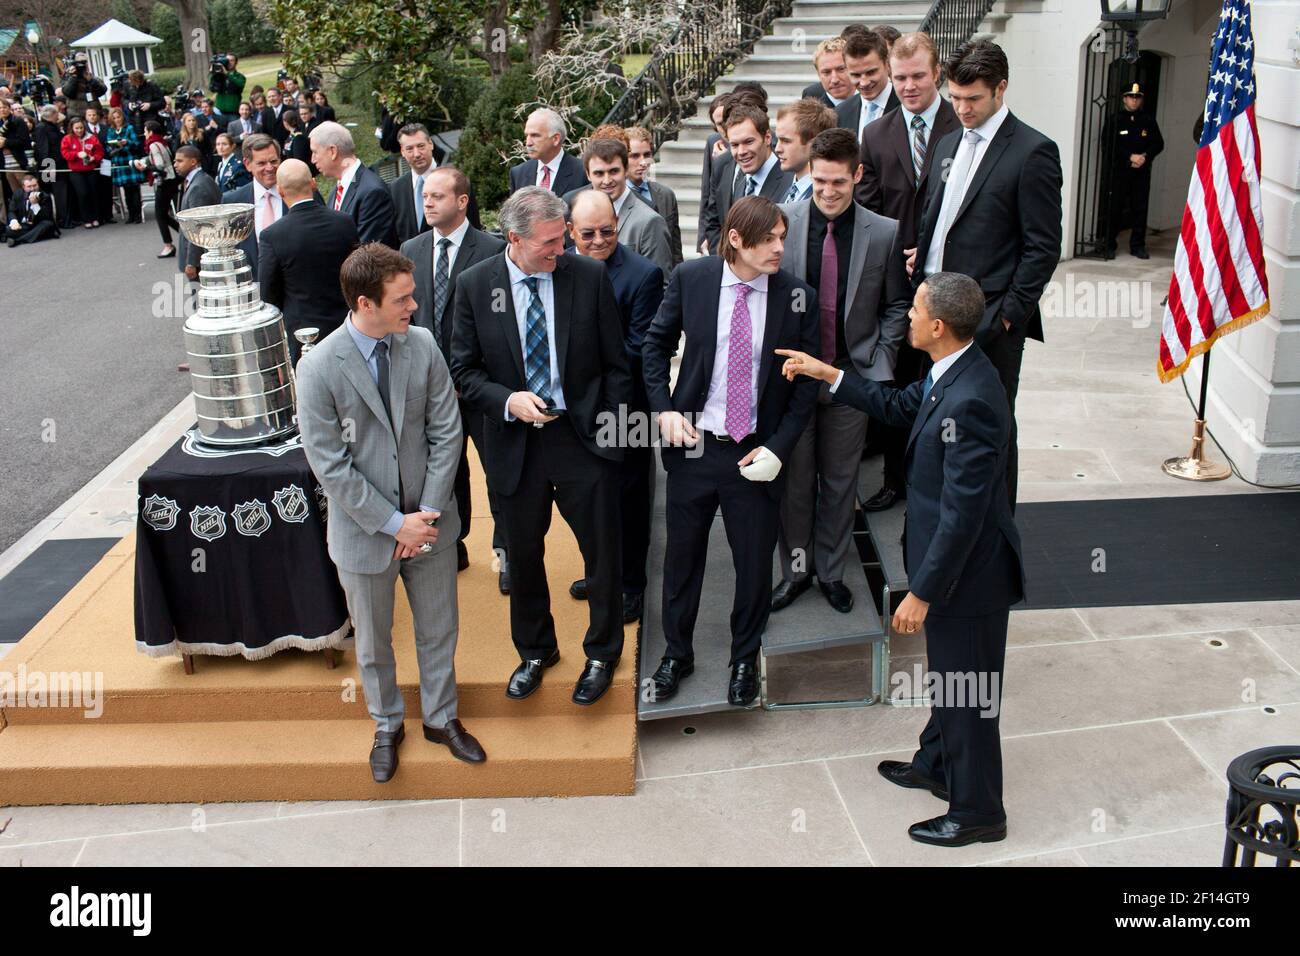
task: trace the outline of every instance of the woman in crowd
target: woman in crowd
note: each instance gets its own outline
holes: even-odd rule
[[[144,125],[146,135],[144,156],[136,162],[137,167],[149,175],[154,186],[154,208],[163,246],[156,258],[167,258],[177,255],[171,236],[171,229],[180,230],[174,215],[174,203],[180,184],[172,163],[172,155],[163,132],[163,125],[158,120],[149,120]]]
[[[329,102],[327,96],[323,90],[317,89],[312,95],[313,100],[316,105],[316,114],[318,119],[323,122],[331,122],[336,120],[336,114]]]
[[[189,110],[181,115],[180,126],[173,140],[173,155],[181,146],[192,145],[199,149],[203,157],[201,165],[204,171],[211,173],[213,164],[211,158],[214,148],[214,144],[205,134],[198,121],[198,117]]]
[[[307,164],[313,177],[320,175],[317,169],[311,162],[311,149],[309,140],[304,130],[303,120],[298,112],[294,110],[286,110],[282,116],[282,122],[289,133],[283,146],[283,157],[298,159]]]
[[[120,187],[124,194],[127,210],[126,224],[142,224],[141,184],[145,181],[143,172],[134,165],[134,161],[143,155],[143,145],[134,127],[127,123],[123,111],[115,107],[108,111],[108,125],[104,135],[105,152],[112,164],[112,184],[114,188]]]
[[[223,193],[240,187],[251,181],[251,175],[244,166],[239,152],[232,137],[227,132],[216,135],[215,146],[219,159],[216,180],[218,187]]]
[[[22,178],[28,167],[27,152],[31,144],[30,130],[24,118],[20,115],[15,114],[7,99],[0,97],[0,163],[3,167],[7,188],[4,192],[6,210],[10,194],[23,191]]]
[[[76,198],[79,214],[85,228],[97,228],[100,224],[97,212],[97,201],[96,190],[100,164],[104,157],[103,148],[99,139],[88,132],[84,118],[75,117],[68,122],[69,130],[61,142],[61,152],[68,164],[74,194]]]

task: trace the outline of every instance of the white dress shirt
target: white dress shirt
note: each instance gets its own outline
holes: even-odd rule
[[[256,235],[259,239],[263,228],[262,223],[262,215],[266,201],[265,197],[269,195],[271,199],[273,214],[272,222],[278,222],[283,216],[285,212],[283,201],[276,189],[267,189],[254,179],[253,187],[254,222]]]
[[[357,175],[361,164],[359,160],[354,157],[351,163],[344,170],[336,185],[335,195],[338,199],[338,204],[331,203],[331,208],[336,209],[340,209],[342,199],[346,197],[347,192],[351,184]],[[343,187],[342,194],[338,193],[337,185]]]
[[[451,241],[447,248],[448,260],[448,274],[449,278],[454,266],[460,248],[469,228],[469,222],[466,218],[457,228],[450,233],[445,235],[434,226],[433,259],[433,267],[436,275],[437,265],[441,240],[445,238]],[[539,295],[543,293],[539,283]]]
[[[862,100],[859,121],[859,126],[857,132],[859,141],[861,141],[863,132],[868,125],[883,116],[889,101],[892,90],[892,85],[888,80],[874,99],[868,101],[864,96]],[[871,108],[874,103],[874,116]]]
[[[964,131],[949,170],[960,169],[965,161],[965,154],[973,148],[974,155],[964,182],[956,183],[950,178],[946,183],[934,235],[931,239],[924,264],[925,275],[942,271],[943,253],[951,218],[960,208],[970,182],[974,177],[990,142],[996,135],[1009,112],[1005,103],[995,114],[974,130]],[[972,146],[966,133],[973,133],[979,138]]]
[[[538,278],[537,292],[545,310],[551,385],[550,403],[553,408],[567,409],[563,395],[558,366],[553,272],[539,272],[530,274]],[[525,372],[527,372],[527,313],[533,295],[524,280],[527,276],[513,261],[508,253],[505,257],[511,284],[512,295]],[[515,417],[509,412],[508,401],[504,413],[506,421],[514,421]]]
[[[718,434],[726,434],[727,377],[731,319],[737,296],[735,287],[742,282],[724,260],[722,270],[721,289],[718,308],[714,364],[705,403],[697,424],[698,428]],[[756,426],[758,378],[761,361],[767,309],[768,274],[761,274],[746,283],[753,291],[748,294],[747,301],[752,329],[751,405],[748,429],[751,433]]]
[[[535,185],[539,186],[543,186],[543,171],[545,167],[551,169],[550,182],[546,187],[554,191],[556,181],[562,159],[564,154],[562,150],[555,155],[551,161],[543,164],[539,159],[536,171]]]

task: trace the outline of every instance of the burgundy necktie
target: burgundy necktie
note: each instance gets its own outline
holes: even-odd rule
[[[838,276],[837,249],[833,233],[834,222],[828,220],[822,247],[822,256],[818,290],[818,299],[820,323],[822,360],[828,363],[834,363],[836,356],[836,307]]]

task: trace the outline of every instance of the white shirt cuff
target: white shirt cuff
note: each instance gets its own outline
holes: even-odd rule
[[[839,386],[843,379],[844,371],[841,369],[834,382],[829,388],[829,392],[833,394]]]

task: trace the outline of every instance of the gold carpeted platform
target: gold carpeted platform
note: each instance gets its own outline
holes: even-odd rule
[[[198,657],[194,675],[186,675],[180,658],[151,659],[135,651],[133,623],[134,535],[120,541],[0,663],[5,673],[102,674],[102,715],[88,719],[82,707],[8,707],[0,712],[0,806],[64,803],[283,801],[627,794],[633,792],[636,738],[635,626],[629,626],[622,662],[609,693],[593,707],[578,707],[569,698],[584,661],[581,644],[587,621],[587,605],[568,597],[568,584],[583,573],[581,556],[566,523],[556,514],[547,541],[547,565],[562,659],[531,698],[518,703],[504,697],[505,682],[518,660],[509,636],[508,599],[499,594],[491,562],[491,523],[481,471],[474,460],[476,517],[468,538],[472,566],[459,575],[460,633],[456,660],[460,717],[488,751],[488,762],[474,767],[451,758],[446,748],[423,740],[410,613],[399,583],[394,642],[408,716],[398,775],[387,785],[374,785],[366,763],[373,726],[367,714],[351,649],[332,671],[322,655],[290,650],[256,663],[237,658]]]

